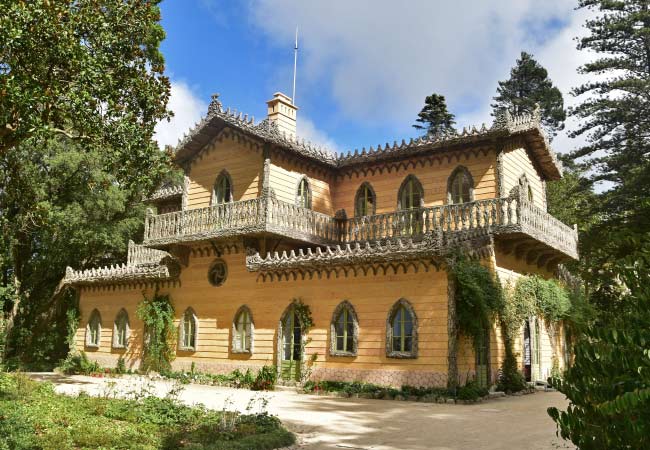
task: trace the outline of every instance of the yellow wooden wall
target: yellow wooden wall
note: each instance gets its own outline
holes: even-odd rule
[[[227,138],[220,142],[216,141],[210,144],[202,152],[199,157],[192,162],[189,174],[190,182],[188,196],[187,208],[192,209],[210,206],[212,191],[216,179],[223,169],[227,170],[231,177],[233,185],[233,195],[235,201],[245,200],[256,198],[261,188],[260,186],[263,167],[263,159],[261,150],[254,150],[241,143]]]
[[[375,191],[376,197],[376,210],[377,214],[392,212],[398,209],[398,191],[405,178],[409,175],[415,175],[422,184],[424,192],[424,206],[442,205],[447,203],[447,185],[449,177],[457,166],[465,166],[470,172],[474,181],[474,196],[476,200],[496,197],[496,180],[495,175],[496,157],[494,152],[490,151],[486,155],[482,153],[477,156],[462,156],[458,159],[454,158],[450,161],[445,158],[430,163],[420,164],[410,164],[408,168],[401,165],[395,170],[363,174],[356,174],[339,178],[334,189],[334,210],[345,209],[348,217],[352,217],[354,213],[354,202],[357,191],[363,182],[369,182]],[[422,162],[414,157],[413,161]]]
[[[539,174],[535,168],[524,148],[519,148],[506,151],[503,155],[503,192],[507,197],[513,187],[518,186],[519,178],[525,174],[533,194],[533,203],[546,211],[546,195],[545,186]]]
[[[246,271],[243,254],[225,255],[229,273],[227,281],[220,288],[208,284],[207,273],[214,256],[193,258],[189,267],[182,272],[180,285],[169,289],[179,319],[187,307],[192,307],[200,320],[199,327],[198,351],[179,353],[179,363],[195,361],[198,367],[210,368],[211,364],[275,364],[277,330],[282,313],[294,298],[301,298],[311,309],[315,324],[309,334],[308,354],[318,353],[316,366],[394,370],[407,369],[447,373],[447,284],[445,272],[426,272],[342,278],[266,282],[256,281],[257,274]],[[142,342],[141,324],[135,318],[135,308],[142,295],[139,289],[119,289],[117,290],[84,290],[81,295],[81,323],[77,335],[77,348],[83,350],[86,323],[93,309],[98,308],[102,316],[102,345],[98,351],[88,351],[101,361],[116,359],[120,352],[111,351],[112,324],[120,308],[126,307],[134,332],[130,343],[137,344]],[[412,303],[419,321],[419,355],[417,359],[395,359],[386,357],[385,347],[386,317],[392,305],[403,296]],[[358,357],[329,357],[329,329],[334,309],[343,299],[351,302],[357,312],[360,327]],[[231,324],[236,311],[244,303],[251,309],[255,329],[254,340],[254,355],[230,355]],[[134,364],[138,355],[128,352],[129,363]]]
[[[269,185],[274,191],[277,199],[291,204],[295,204],[298,184],[303,175],[307,177],[312,193],[312,210],[330,215],[334,215],[330,183],[320,174],[297,166],[291,162],[283,161],[278,161],[272,158],[269,177]]]

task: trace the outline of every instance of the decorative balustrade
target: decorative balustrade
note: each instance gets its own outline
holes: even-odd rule
[[[524,233],[573,257],[577,257],[577,232],[534,205],[517,197],[497,198],[452,205],[435,206],[348,219],[339,219],[275,199],[262,197],[255,199],[159,215],[148,215],[145,224],[144,244],[153,245],[256,233],[269,232],[317,244],[330,244],[372,241],[406,237],[416,239],[430,234],[480,230],[496,233]]]

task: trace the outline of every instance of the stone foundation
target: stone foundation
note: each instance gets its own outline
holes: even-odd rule
[[[244,364],[235,362],[231,363],[227,363],[195,361],[195,371],[204,373],[219,374],[229,374],[237,369],[244,373],[248,369],[255,374],[263,367],[263,365],[257,364]],[[184,360],[177,360],[172,361],[172,370],[177,371],[187,371],[185,372],[191,371],[192,361]]]
[[[403,385],[407,385],[419,387],[446,387],[447,383],[447,377],[446,373],[427,371],[401,370],[363,370],[343,368],[332,368],[318,367],[313,369],[310,379],[314,381],[356,381],[374,384],[384,386],[392,386],[398,388]]]

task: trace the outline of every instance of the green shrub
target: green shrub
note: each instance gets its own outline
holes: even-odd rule
[[[275,366],[270,366],[264,365],[259,371],[254,381],[251,386],[251,389],[256,390],[273,390],[275,386],[277,379],[277,370]]]
[[[457,394],[457,398],[461,400],[476,400],[480,398],[484,397],[488,395],[488,391],[485,387],[480,387],[476,381],[469,381],[463,386],[459,388]]]
[[[496,389],[508,393],[520,392],[526,388],[526,383],[524,377],[518,369],[517,362],[515,357],[510,348],[506,345],[506,354],[500,372]]]
[[[119,374],[123,374],[127,373],[127,370],[124,358],[120,356],[118,359],[114,373]]]
[[[85,352],[70,352],[66,358],[59,363],[59,370],[64,373],[70,375],[78,374],[87,375],[100,372],[102,368],[97,362],[89,360]]]

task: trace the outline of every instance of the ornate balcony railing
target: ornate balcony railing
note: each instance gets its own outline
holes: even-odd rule
[[[349,219],[340,219],[270,198],[263,197],[255,199],[159,215],[148,215],[146,219],[144,245],[158,245],[256,233],[268,232],[317,244],[332,244],[382,240],[403,237],[416,238],[436,233],[448,233],[479,230],[497,234],[520,233],[528,235],[573,258],[577,258],[577,232],[526,200],[515,197],[489,199],[454,205],[435,206]]]
[[[270,232],[319,244],[329,244],[336,241],[337,227],[333,218],[327,215],[293,205],[271,198],[259,198],[158,215],[148,215],[145,221],[144,245],[161,245],[179,242],[184,242],[265,232]]]

